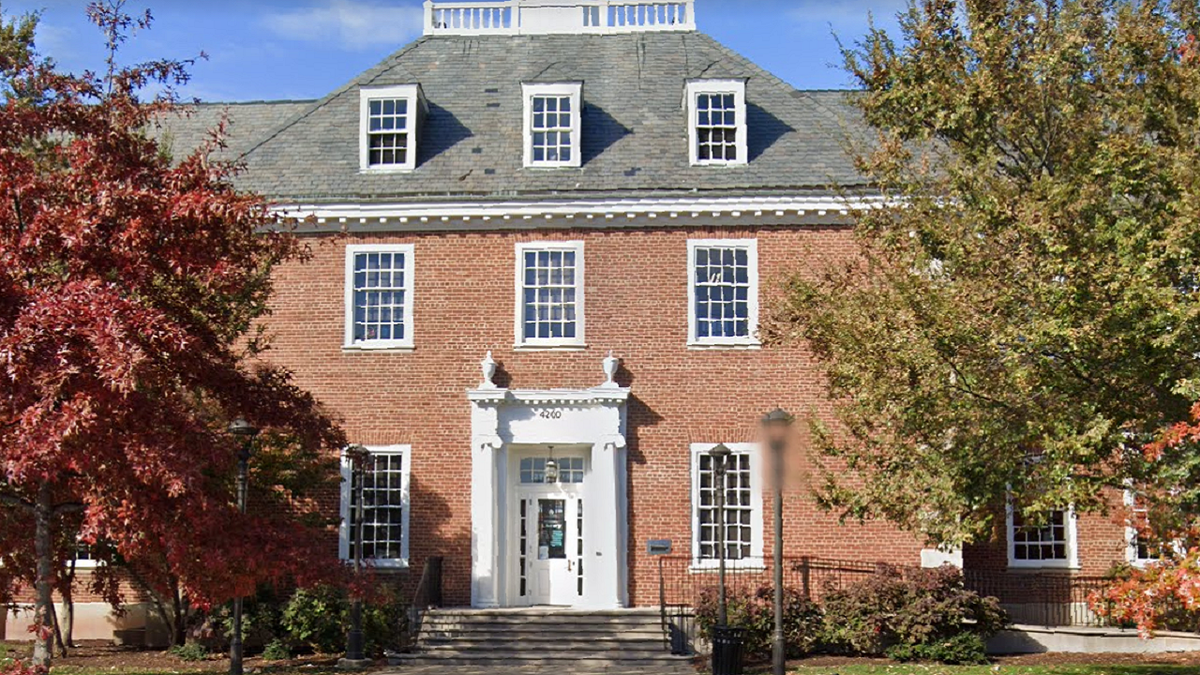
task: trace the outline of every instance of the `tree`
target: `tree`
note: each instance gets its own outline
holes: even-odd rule
[[[838,425],[817,426],[816,440],[827,469],[819,492],[821,503],[852,517],[883,517],[947,546],[989,538],[1007,500],[1030,517],[1070,504],[1079,511],[1102,511],[1127,481],[1153,486],[1180,479],[1141,452],[1163,429],[1186,419],[1200,393],[1200,169],[1200,70],[1195,55],[1198,3],[1143,0],[922,0],[902,14],[899,37],[874,28],[859,45],[844,50],[847,68],[864,90],[852,98],[871,131],[853,144],[859,168],[880,197],[879,208],[857,212],[854,232],[860,255],[790,281],[765,330],[777,342],[803,341],[824,367]],[[1196,445],[1179,446],[1194,467]]]
[[[11,597],[14,586],[31,585],[35,591],[35,666],[49,666],[54,587],[74,549],[74,536],[62,536],[64,519],[77,518],[80,541],[102,547],[134,566],[153,559],[175,579],[190,602],[203,607],[251,592],[258,582],[293,577],[303,581],[337,566],[322,525],[259,510],[242,519],[234,507],[230,479],[239,445],[224,432],[226,421],[240,415],[308,453],[328,453],[345,445],[340,429],[286,373],[260,359],[267,343],[258,328],[267,311],[273,267],[305,253],[295,237],[282,230],[262,196],[239,192],[232,182],[240,167],[214,158],[222,144],[220,128],[204,147],[173,162],[147,131],[161,116],[182,113],[173,88],[187,81],[187,61],[158,61],[124,68],[117,63],[117,50],[132,31],[149,26],[150,16],[131,17],[119,0],[89,5],[89,15],[103,32],[110,50],[104,74],[68,75],[32,54],[32,27],[5,21],[0,32],[0,84],[7,90],[0,111],[0,462],[0,590]],[[143,99],[149,84],[163,92]]]

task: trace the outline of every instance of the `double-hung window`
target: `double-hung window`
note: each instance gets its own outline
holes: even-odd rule
[[[411,447],[404,445],[363,448],[361,469],[355,472],[354,461],[348,452],[342,459],[341,529],[340,554],[345,561],[355,559],[356,531],[361,513],[362,529],[362,559],[378,567],[407,567],[409,552],[409,483]],[[362,494],[362,510],[358,508],[358,496]]]
[[[1162,561],[1163,546],[1152,540],[1148,535],[1147,531],[1149,524],[1149,510],[1144,499],[1140,499],[1138,493],[1131,489],[1125,491],[1124,500],[1130,516],[1126,529],[1127,539],[1127,561],[1135,567],[1142,567]]]
[[[345,349],[405,349],[413,347],[413,245],[352,245],[347,247],[346,262],[346,314]]]
[[[1036,517],[1021,512],[1010,501],[1007,517],[1009,567],[1033,567],[1040,568],[1053,567],[1074,568],[1078,566],[1075,515],[1072,509],[1056,509]]]
[[[517,277],[516,343],[518,347],[584,347],[584,242],[546,242],[542,243],[521,243],[516,245]]]
[[[745,165],[748,161],[747,133],[748,129],[744,80],[697,80],[687,83],[685,106],[689,117],[690,158],[692,166],[726,166]]]
[[[756,240],[693,240],[688,242],[689,296],[689,344],[696,347],[756,347],[759,343],[756,336],[758,316],[758,261]]]
[[[523,84],[525,145],[524,164],[527,168],[560,168],[581,166],[581,121],[582,83],[565,83],[561,84]]]
[[[425,112],[425,105],[419,85],[401,85],[397,86],[364,88],[360,90],[360,169],[367,172],[411,171],[416,168],[417,147],[419,126]]]
[[[763,510],[758,446],[754,444],[726,444],[732,451],[726,467],[724,489],[725,496],[723,533],[718,511],[718,494],[722,487],[712,457],[708,454],[716,444],[693,444],[691,448],[692,468],[693,539],[692,543],[693,567],[701,568],[718,565],[722,542],[727,563],[737,567],[754,567],[763,565]]]

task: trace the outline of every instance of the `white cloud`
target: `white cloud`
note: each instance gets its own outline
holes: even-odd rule
[[[276,35],[287,39],[314,42],[327,42],[335,39],[346,49],[356,50],[388,45],[398,48],[422,32],[423,9],[420,5],[394,6],[358,0],[325,0],[322,4],[304,8],[285,10],[269,14],[263,19],[265,26]]]

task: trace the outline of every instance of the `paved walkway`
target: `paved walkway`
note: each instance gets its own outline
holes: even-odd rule
[[[474,665],[404,665],[379,671],[372,675],[565,675],[562,663],[557,665],[512,665],[512,667],[497,667],[493,664],[486,667],[474,667]],[[697,671],[688,664],[678,663],[652,668],[631,668],[614,665],[611,669],[599,668],[569,668],[570,675],[694,675]]]

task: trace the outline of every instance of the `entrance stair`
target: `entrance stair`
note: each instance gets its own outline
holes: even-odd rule
[[[507,610],[438,609],[428,611],[424,616],[413,653],[392,656],[392,665],[415,666],[441,665],[465,669],[510,669],[570,673],[630,673],[695,674],[691,658],[672,655],[664,637],[658,609],[591,611],[545,608]]]

